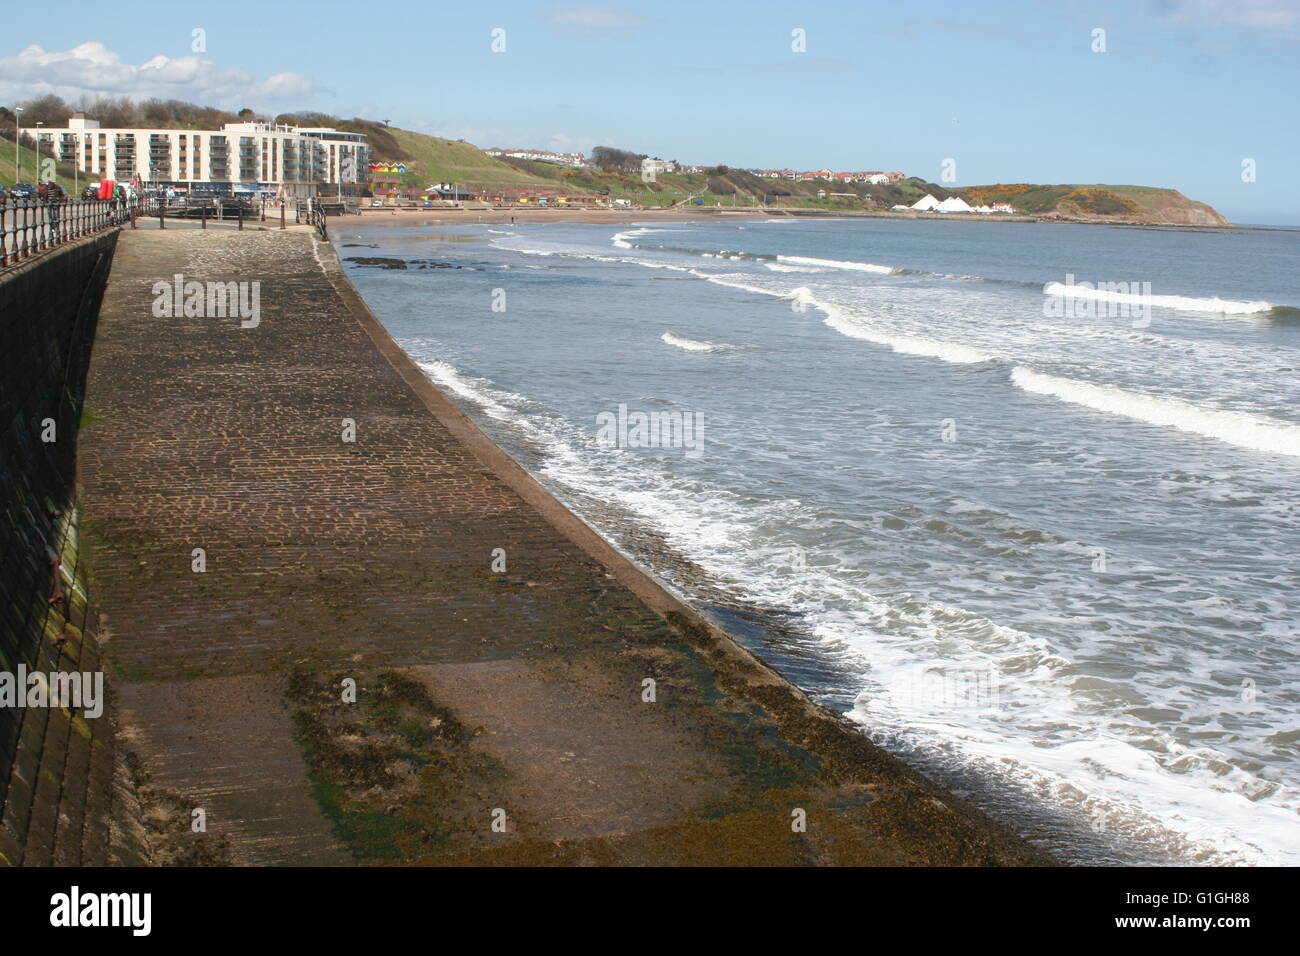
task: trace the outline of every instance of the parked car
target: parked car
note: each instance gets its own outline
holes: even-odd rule
[[[379,199],[374,199],[371,204],[371,207],[382,207],[384,204],[383,200]]]
[[[98,198],[98,185],[88,185],[81,190],[81,200],[94,200]]]
[[[15,184],[10,191],[11,198],[16,199],[30,199],[34,197],[36,193],[36,187],[29,183],[20,182]]]
[[[8,200],[8,194],[6,188],[0,183],[0,204]]]

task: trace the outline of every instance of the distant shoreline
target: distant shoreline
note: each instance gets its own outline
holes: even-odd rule
[[[838,211],[814,209],[757,209],[753,207],[673,208],[562,209],[537,206],[515,209],[462,207],[408,208],[362,208],[360,217],[367,226],[405,226],[417,221],[432,225],[560,222],[625,224],[648,219],[675,221],[758,221],[788,219],[880,219],[965,222],[1039,223],[1061,225],[1111,226],[1124,228],[1220,232],[1238,230],[1263,231],[1300,231],[1300,227],[1229,224],[1224,226],[1156,223],[1127,220],[1100,220],[1001,214],[979,215],[888,212]],[[331,224],[341,223],[357,221],[350,217],[331,220]]]

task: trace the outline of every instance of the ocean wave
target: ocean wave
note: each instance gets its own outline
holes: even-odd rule
[[[886,346],[899,353],[939,359],[953,364],[972,364],[996,360],[996,356],[986,351],[956,343],[938,341],[915,336],[901,335],[882,330],[860,316],[852,314],[832,304],[819,299],[805,286],[795,290],[786,297],[803,308],[812,307],[826,314],[825,324],[846,336]]]
[[[615,247],[625,249],[636,248],[635,244],[629,241],[631,238],[656,232],[667,231],[646,227],[641,227],[617,233],[612,238],[612,242]]]
[[[1037,372],[1018,365],[1011,373],[1012,383],[1026,392],[1051,396],[1070,403],[1160,426],[1169,427],[1258,451],[1300,457],[1300,424],[1284,422],[1245,412],[1205,408],[1177,398],[1149,396],[1112,385],[1097,385]]]
[[[714,352],[730,350],[736,347],[725,343],[701,341],[694,340],[679,336],[670,331],[664,333],[660,339],[665,343],[691,352]]]
[[[823,268],[817,267],[789,265],[776,262],[768,262],[764,264],[766,268],[772,271],[786,273],[817,273],[825,271]]]
[[[892,267],[863,262],[836,260],[802,256],[795,256],[777,255],[777,261],[790,264],[869,272],[879,274],[894,274],[898,271]]]
[[[519,411],[504,404],[493,397],[489,382],[483,379],[474,379],[448,363],[434,360],[432,361],[417,361],[417,364],[432,381],[462,398],[472,402],[488,415],[498,420],[519,424],[521,420]]]
[[[495,419],[506,420],[545,450],[540,471],[596,529],[662,575],[670,588],[691,600],[695,587],[675,571],[679,554],[698,567],[706,580],[732,582],[735,598],[749,606],[788,610],[806,634],[805,642],[865,683],[848,716],[879,742],[925,761],[925,766],[986,779],[1013,799],[1053,804],[1104,834],[1194,863],[1294,862],[1294,792],[1289,789],[1265,800],[1250,799],[1263,783],[1250,771],[1228,767],[1224,756],[1206,747],[1187,748],[1161,735],[1158,748],[1141,747],[1147,731],[1095,712],[1073,692],[1070,675],[1077,662],[1060,655],[1050,640],[959,607],[877,590],[815,552],[805,556],[797,541],[771,535],[771,527],[808,527],[816,517],[797,502],[742,502],[722,487],[702,495],[697,484],[597,445],[589,435],[520,395],[438,361],[419,363],[433,380]],[[664,535],[665,561],[631,548],[621,514]],[[1054,726],[1050,742],[1040,739],[1044,723]]]
[[[1203,298],[1174,295],[1146,295],[1106,289],[1083,288],[1058,282],[1049,282],[1043,288],[1043,294],[1100,301],[1153,306],[1184,311],[1193,311],[1220,314],[1251,314],[1271,311],[1275,308],[1271,303],[1263,301],[1248,301],[1226,300],[1215,297]]]

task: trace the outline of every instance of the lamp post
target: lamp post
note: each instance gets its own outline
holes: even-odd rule
[[[44,124],[43,121],[37,121],[35,125],[36,127],[35,139],[36,161],[36,177],[39,181],[40,175],[40,147],[41,143],[39,133]]]
[[[20,121],[21,119],[20,114],[24,111],[23,107],[14,106],[16,127],[15,136],[15,184],[21,180],[20,173],[20,155],[19,148],[21,137]]]

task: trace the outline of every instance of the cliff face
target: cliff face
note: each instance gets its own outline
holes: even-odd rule
[[[1125,212],[1090,209],[1087,203],[1074,202],[1068,195],[1058,203],[1056,213],[1073,218],[1131,221],[1160,225],[1205,226],[1230,226],[1228,220],[1207,204],[1191,200],[1176,190],[1141,187],[1100,187],[1092,191],[1111,197],[1129,207]]]
[[[971,202],[1008,202],[1027,213],[1048,218],[1055,218],[1164,225],[1197,226],[1229,226],[1229,221],[1207,204],[1191,200],[1174,189],[1141,186],[1111,185],[1058,185],[998,184],[973,187],[959,191]]]
[[[1207,204],[1191,200],[1175,190],[1159,190],[1163,200],[1147,213],[1150,221],[1177,225],[1228,226],[1231,222]]]

